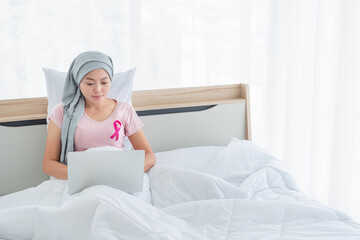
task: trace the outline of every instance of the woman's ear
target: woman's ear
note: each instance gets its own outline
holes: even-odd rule
[[[80,96],[83,96],[80,86],[80,85],[79,83],[78,89],[80,93]]]

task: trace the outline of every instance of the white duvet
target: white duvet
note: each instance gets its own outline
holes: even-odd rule
[[[354,222],[346,215],[309,198],[299,190],[291,176],[283,168],[281,162],[250,142],[233,139],[227,147],[201,147],[175,150],[167,152],[157,153],[157,164],[145,176],[144,191],[133,195],[105,186],[94,186],[72,196],[67,195],[67,181],[54,179],[44,182],[37,187],[0,197],[0,238],[5,239],[217,239],[345,239],[360,239],[360,225]]]

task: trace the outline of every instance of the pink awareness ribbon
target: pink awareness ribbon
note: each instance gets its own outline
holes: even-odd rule
[[[117,141],[119,137],[119,133],[121,128],[121,122],[119,120],[115,120],[117,121],[114,121],[113,125],[115,130],[115,132],[111,137],[112,140],[116,135],[116,141]]]

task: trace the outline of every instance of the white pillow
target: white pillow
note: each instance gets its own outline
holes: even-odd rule
[[[198,147],[181,148],[173,150],[155,153],[156,157],[156,166],[160,166],[164,165],[173,167],[197,171],[203,171],[215,157],[218,153],[218,152],[224,148],[223,146],[196,146]]]
[[[53,109],[56,105],[62,101],[63,92],[66,76],[67,73],[53,69],[45,68],[43,67],[42,69],[44,73],[46,81],[47,91],[48,104],[47,113],[47,123]],[[132,89],[133,85],[133,79],[137,68],[133,68],[125,72],[121,72],[115,73],[112,80],[112,84],[110,92],[108,96],[109,97],[121,102],[125,102],[132,105],[131,98]],[[125,137],[124,142],[124,148],[127,150],[132,148],[131,144],[127,137]]]
[[[274,156],[269,153],[258,145],[250,141],[233,138],[229,144],[223,149],[217,153],[217,154],[204,170],[208,174],[216,176],[238,186],[248,177],[255,172],[262,168],[267,167],[275,168],[279,171],[285,171],[283,163],[278,159]]]

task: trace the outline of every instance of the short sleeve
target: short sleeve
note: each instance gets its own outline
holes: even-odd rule
[[[124,133],[127,137],[132,135],[144,126],[137,114],[133,107],[132,108],[129,104],[129,109],[128,114],[126,118]]]
[[[53,121],[57,127],[61,128],[63,120],[64,112],[62,103],[58,103],[54,108],[50,116],[49,115],[49,120]]]

